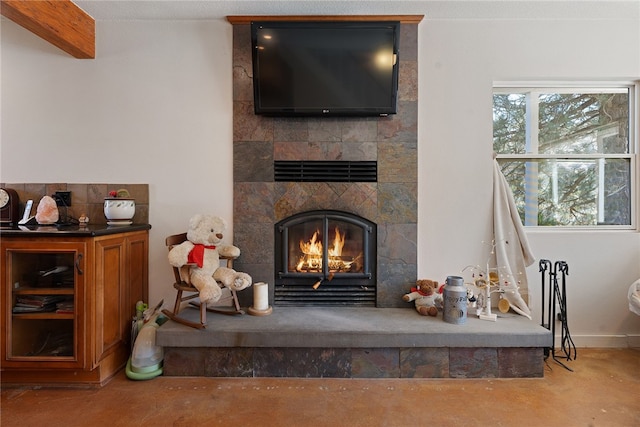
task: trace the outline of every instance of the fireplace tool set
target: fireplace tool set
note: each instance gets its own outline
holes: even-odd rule
[[[556,315],[561,325],[561,343],[560,347],[565,356],[566,360],[571,360],[577,357],[576,347],[570,335],[568,324],[566,296],[566,276],[568,276],[568,264],[564,261],[557,261],[554,263],[543,258],[539,262],[539,272],[541,272],[542,287],[542,326],[550,330],[552,334],[552,347],[545,349],[545,359],[550,355],[559,364],[568,370],[573,372],[573,370],[556,358],[555,349]],[[544,293],[548,285],[548,294]],[[556,314],[556,308],[560,311]],[[548,277],[548,284],[545,282]]]

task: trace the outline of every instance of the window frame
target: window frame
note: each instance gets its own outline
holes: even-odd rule
[[[630,211],[631,224],[625,225],[525,225],[527,230],[560,232],[572,230],[593,231],[608,231],[612,230],[631,231],[640,231],[638,227],[639,222],[640,200],[638,193],[640,186],[640,162],[638,158],[640,150],[639,142],[640,128],[640,81],[602,81],[558,82],[502,81],[493,82],[492,93],[492,99],[494,94],[529,93],[595,93],[599,91],[609,91],[617,89],[627,89],[629,96],[629,152],[610,154],[601,153],[589,154],[542,154],[534,153],[512,154],[501,154],[495,153],[496,160],[511,160],[516,161],[556,159],[561,160],[583,160],[614,159],[618,158],[630,160]],[[537,109],[535,113],[535,121],[539,122]],[[533,131],[535,133],[537,146],[537,125]]]

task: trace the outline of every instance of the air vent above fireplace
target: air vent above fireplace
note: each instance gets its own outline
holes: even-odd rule
[[[377,182],[377,161],[315,161],[303,160],[301,161],[274,161],[274,180],[282,182]]]

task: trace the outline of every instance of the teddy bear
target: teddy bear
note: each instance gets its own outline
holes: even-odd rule
[[[442,301],[441,291],[442,287],[435,281],[428,279],[420,279],[416,281],[416,287],[411,288],[411,292],[403,296],[403,300],[406,302],[414,301],[416,309],[421,315],[430,316],[437,316],[438,312],[438,308],[442,308]]]
[[[232,245],[223,244],[222,240],[227,226],[223,218],[211,215],[196,214],[190,219],[187,234],[187,240],[180,244],[175,246],[169,251],[168,258],[170,265],[180,268],[180,275],[183,280],[198,289],[200,300],[206,304],[218,301],[222,294],[218,281],[230,289],[238,291],[251,286],[252,282],[251,276],[242,272],[238,272],[231,268],[220,266],[220,256],[231,257],[235,258],[240,255],[240,249]]]

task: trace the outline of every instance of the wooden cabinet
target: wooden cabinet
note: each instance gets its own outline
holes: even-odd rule
[[[1,384],[75,384],[102,385],[125,365],[131,352],[130,331],[137,301],[148,301],[148,226],[110,230],[94,231],[87,234],[46,232],[0,233],[0,264],[2,268],[2,303]]]

